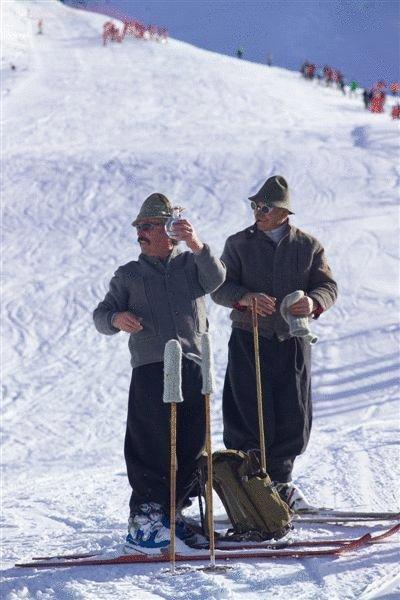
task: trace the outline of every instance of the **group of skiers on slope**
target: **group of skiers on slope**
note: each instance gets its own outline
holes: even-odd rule
[[[169,340],[177,340],[182,348],[181,386],[184,402],[177,405],[178,421],[176,446],[177,464],[176,498],[178,511],[175,523],[176,543],[181,544],[193,536],[193,532],[180,512],[195,494],[197,463],[205,444],[205,410],[202,395],[202,370],[192,356],[201,356],[201,338],[209,330],[204,297],[210,293],[213,301],[231,310],[232,327],[222,402],[224,444],[228,448],[246,452],[260,448],[259,426],[256,398],[261,387],[265,419],[265,446],[267,450],[267,471],[282,499],[295,511],[310,506],[301,491],[292,481],[293,462],[307,447],[312,423],[311,378],[311,340],[315,341],[307,328],[299,331],[291,326],[299,320],[316,319],[334,304],[337,296],[337,285],[332,276],[323,247],[317,239],[294,226],[290,220],[293,214],[289,186],[284,177],[274,174],[249,198],[252,215],[251,223],[227,238],[221,259],[216,257],[209,246],[201,240],[190,221],[183,218],[171,220],[176,210],[164,194],[154,192],[143,203],[133,222],[141,252],[138,258],[118,268],[110,282],[108,293],[93,312],[95,327],[102,334],[128,333],[132,368],[124,450],[128,477],[132,489],[126,548],[159,548],[170,544],[170,489],[169,485],[170,431],[168,406],[163,403],[164,348]],[[252,327],[258,318],[260,369],[257,390]],[[180,241],[187,245],[187,251],[179,249]]]
[[[305,79],[312,80],[316,79],[320,83],[324,83],[328,86],[336,85],[345,95],[345,85],[344,76],[340,70],[329,67],[331,66],[318,67],[313,63],[305,61],[300,68],[300,72]],[[356,81],[352,83],[356,86]]]
[[[328,86],[336,86],[346,96],[346,83],[342,72],[327,65],[323,67],[318,67],[313,63],[306,61],[301,65],[300,72],[304,78],[312,81],[317,80],[320,84],[324,83]],[[385,90],[386,86],[386,82],[380,81],[375,84],[371,90],[364,89],[362,95],[365,108],[374,113],[380,113],[384,112],[384,108],[386,96]],[[353,80],[348,83],[348,94],[350,97],[358,94],[359,85],[357,81]],[[393,119],[400,119],[400,103],[397,103],[392,106],[391,115]],[[398,82],[393,82],[390,86],[390,90],[395,97],[399,95],[400,85]],[[236,55],[239,59],[243,58],[244,50],[240,46],[236,51]],[[268,53],[267,60],[267,65],[272,66],[272,55]]]
[[[103,45],[106,46],[108,41],[115,41],[121,43],[127,35],[137,39],[152,40],[163,43],[166,43],[168,39],[168,30],[165,28],[161,28],[154,25],[144,25],[138,21],[134,20],[124,20],[122,29],[120,30],[114,22],[110,21],[105,22],[103,26],[103,31],[102,35]]]
[[[153,40],[163,43],[167,42],[168,38],[168,30],[154,25],[144,25],[138,21],[134,20],[124,20],[122,30],[112,21],[108,21],[103,24],[102,40],[105,47],[108,41],[122,42],[126,36],[131,36],[138,39]],[[37,33],[42,36],[43,33],[43,20],[42,18],[37,21]]]
[[[299,70],[305,79],[312,80],[316,80],[320,83],[324,82],[328,86],[335,85],[341,90],[343,94],[346,94],[346,85],[343,74],[339,70],[326,66],[322,68],[317,68],[315,64],[305,61]],[[383,113],[386,97],[386,92],[387,84],[383,81],[378,81],[370,90],[364,89],[362,93],[363,102],[366,109],[374,113]],[[353,80],[348,84],[348,92],[349,96],[356,95],[359,87],[357,81]],[[398,102],[392,106],[391,116],[394,120],[400,118],[400,105]],[[400,87],[399,82],[394,82],[388,87],[395,98],[399,95]]]

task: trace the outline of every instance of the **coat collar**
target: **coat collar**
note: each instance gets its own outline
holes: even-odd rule
[[[263,232],[258,229],[256,223],[255,223],[244,230],[247,239],[254,239],[263,240],[271,244],[275,243]],[[296,227],[292,225],[288,221],[288,231],[280,241],[278,245],[285,241],[292,241],[296,237],[297,229]]]
[[[143,262],[163,271],[167,268],[171,261],[173,259],[182,253],[178,245],[175,245],[166,260],[164,261],[156,257],[146,255],[142,253],[139,256],[139,262]]]

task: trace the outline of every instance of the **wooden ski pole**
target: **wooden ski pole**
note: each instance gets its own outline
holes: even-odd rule
[[[254,296],[252,300],[252,317],[253,329],[254,351],[255,362],[256,380],[258,415],[260,444],[261,458],[261,468],[263,473],[266,473],[266,449],[264,428],[263,405],[261,375],[259,349],[258,318],[257,311],[257,300]]]
[[[215,547],[214,524],[213,501],[213,468],[212,453],[211,430],[211,423],[210,396],[214,389],[214,377],[212,365],[212,357],[211,342],[209,334],[205,333],[202,337],[201,343],[202,353],[202,363],[201,361],[203,383],[202,392],[204,394],[205,406],[207,467],[206,497],[207,515],[207,519],[209,538],[210,564],[213,569],[215,566]]]
[[[208,333],[203,333],[201,340],[201,357],[191,353],[186,354],[187,358],[192,360],[201,366],[202,374],[202,393],[204,397],[205,405],[205,417],[206,439],[205,447],[207,455],[207,478],[205,494],[206,494],[207,518],[207,525],[209,537],[210,563],[211,568],[216,569],[215,562],[215,539],[214,526],[213,503],[213,470],[212,455],[211,432],[211,420],[210,397],[215,388],[212,355],[211,340]]]
[[[170,544],[171,566],[173,573],[175,570],[176,546],[175,532],[176,534],[176,473],[177,469],[176,446],[176,440],[177,418],[176,403],[172,401],[170,408],[171,412],[170,421],[171,440],[170,459],[170,532]]]
[[[214,527],[213,504],[213,464],[212,457],[211,434],[210,396],[209,394],[205,394],[204,397],[205,401],[206,421],[206,442],[207,464],[206,500],[207,512],[207,520],[209,539],[210,563],[211,567],[215,567],[215,542]]]
[[[183,401],[181,386],[181,376],[182,352],[180,344],[177,340],[169,340],[165,346],[164,357],[164,389],[163,402],[171,404],[170,411],[170,550],[171,570],[175,574],[176,548],[175,538],[176,526],[176,484],[177,462],[176,449],[177,427],[177,408],[176,404]]]

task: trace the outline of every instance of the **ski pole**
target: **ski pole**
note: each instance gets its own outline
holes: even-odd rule
[[[263,402],[262,393],[261,374],[260,365],[259,344],[258,325],[257,304],[257,300],[254,296],[252,300],[252,317],[253,329],[254,351],[255,362],[256,380],[258,415],[259,429],[261,460],[261,467],[262,473],[266,474],[266,451],[263,414]]]
[[[202,377],[203,383],[202,392],[204,396],[205,403],[206,441],[207,465],[206,502],[208,509],[207,516],[209,539],[210,561],[211,568],[215,568],[215,549],[214,526],[213,501],[213,466],[212,455],[211,432],[211,421],[210,396],[214,391],[214,375],[213,371],[211,342],[209,334],[204,333],[201,340],[202,356]]]
[[[182,355],[181,346],[177,340],[169,340],[165,346],[164,355],[164,387],[163,402],[171,404],[170,409],[170,555],[172,572],[175,573],[176,548],[175,538],[176,526],[176,482],[177,464],[176,449],[177,427],[177,403],[183,402],[183,398],[181,389],[182,377],[181,373]]]
[[[202,374],[202,393],[204,397],[205,405],[205,415],[206,441],[205,445],[207,456],[207,479],[205,488],[207,512],[207,525],[209,536],[210,563],[211,568],[215,568],[215,545],[214,526],[213,503],[213,467],[212,456],[211,433],[211,421],[210,396],[214,391],[215,387],[212,357],[211,339],[209,333],[203,333],[201,340],[201,357],[189,352],[186,356],[201,366]]]

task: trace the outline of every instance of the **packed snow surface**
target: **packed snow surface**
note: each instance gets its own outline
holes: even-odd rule
[[[203,239],[219,254],[228,235],[252,223],[247,197],[271,174],[283,174],[290,183],[295,214],[291,221],[322,241],[341,292],[336,306],[312,325],[320,340],[313,350],[314,425],[309,449],[296,463],[295,478],[314,503],[345,509],[391,510],[398,506],[399,457],[398,442],[399,309],[398,128],[388,114],[374,115],[364,111],[360,99],[343,97],[340,92],[302,80],[296,73],[246,62],[204,51],[171,39],[166,45],[131,39],[102,48],[100,37],[104,17],[67,8],[58,2],[27,2],[3,1],[2,14],[3,194],[3,462],[3,597],[8,599],[195,599],[272,598],[331,599],[399,597],[399,582],[395,579],[396,547],[393,541],[336,559],[277,560],[272,562],[242,561],[222,574],[193,569],[176,577],[158,565],[32,571],[14,568],[13,563],[36,555],[118,549],[126,532],[129,491],[122,454],[130,370],[126,333],[107,338],[95,332],[91,315],[117,266],[137,257],[139,250],[131,223],[146,195],[158,190],[186,208],[186,213]],[[221,396],[230,326],[227,309],[208,302],[218,387],[213,399],[213,449],[222,448]],[[295,530],[292,537],[355,536],[381,528],[378,524],[363,527],[303,525]],[[43,35],[37,35],[37,19],[43,18]]]

